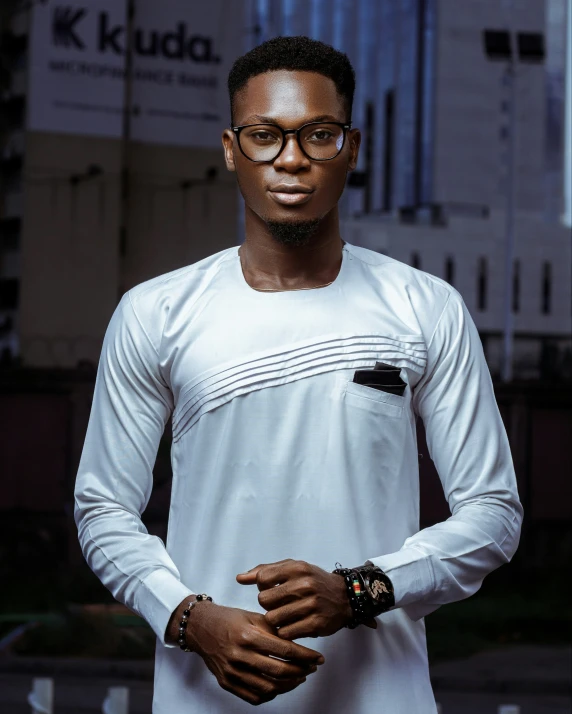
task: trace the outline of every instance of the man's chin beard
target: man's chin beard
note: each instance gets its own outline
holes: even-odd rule
[[[283,245],[298,246],[302,246],[307,245],[312,237],[316,232],[322,219],[314,219],[312,220],[286,221],[276,221],[266,220],[265,222],[268,228],[270,234],[275,240]]]

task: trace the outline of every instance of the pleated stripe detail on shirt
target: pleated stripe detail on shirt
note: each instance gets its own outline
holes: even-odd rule
[[[287,383],[326,372],[373,367],[376,359],[423,375],[426,362],[426,346],[421,335],[402,335],[392,338],[385,335],[363,335],[342,338],[338,337],[311,343],[306,342],[285,351],[264,354],[242,363],[228,363],[203,373],[182,388],[173,416],[173,441],[179,440],[187,430],[193,426],[203,414],[241,395],[257,390]]]

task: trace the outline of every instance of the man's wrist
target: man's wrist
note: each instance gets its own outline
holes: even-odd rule
[[[365,603],[365,599],[362,594],[357,575],[353,569],[340,567],[331,572],[338,575],[344,587],[346,596],[351,612],[349,619],[346,617],[346,622],[344,626],[350,629],[355,629],[365,619],[366,615],[364,607]]]
[[[353,610],[348,595],[348,593],[344,578],[342,578],[337,575],[336,577],[337,581],[337,587],[340,593],[341,613],[344,619],[344,626],[352,622],[353,617]]]
[[[183,615],[184,610],[187,608],[188,604],[196,600],[196,595],[193,594],[186,597],[177,607],[172,614],[167,627],[165,641],[169,644],[174,645],[178,644],[179,634],[179,624]]]
[[[180,642],[182,636],[185,641],[187,646],[191,651],[200,653],[200,647],[195,636],[197,627],[200,631],[201,619],[204,613],[200,614],[204,607],[215,605],[214,601],[202,599],[198,601],[197,596],[194,594],[186,597],[179,605],[172,614],[167,628],[165,641],[169,644],[178,645],[182,648],[186,646]],[[194,602],[200,602],[200,604],[191,608],[190,605]],[[182,625],[184,625],[184,631],[180,630]]]

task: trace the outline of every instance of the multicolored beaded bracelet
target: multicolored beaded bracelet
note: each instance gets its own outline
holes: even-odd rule
[[[213,602],[212,598],[205,593],[201,594],[196,594],[196,601],[191,601],[188,606],[183,612],[182,618],[179,624],[179,636],[178,643],[181,649],[186,652],[193,652],[188,646],[186,640],[186,629],[189,616],[191,611],[196,605],[199,602],[207,600]]]
[[[341,575],[345,581],[349,599],[353,614],[352,620],[345,626],[349,629],[354,629],[361,624],[367,617],[364,610],[365,593],[361,589],[360,581],[356,573],[351,569],[340,567],[331,572]],[[337,562],[336,565],[342,565]]]

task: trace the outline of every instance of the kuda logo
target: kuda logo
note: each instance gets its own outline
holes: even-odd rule
[[[186,23],[180,21],[174,31],[164,33],[157,30],[136,28],[133,37],[133,50],[136,55],[151,57],[160,56],[169,60],[191,60],[192,62],[218,64],[221,60],[215,52],[213,38],[201,35],[190,35]],[[77,26],[88,13],[88,9],[65,6],[56,6],[53,11],[52,20],[53,45],[82,51],[86,49],[85,38],[78,34]],[[99,12],[95,48],[101,54],[111,53],[120,56],[125,54],[125,40],[126,28],[120,24],[113,24],[107,12]]]
[[[52,19],[52,35],[54,45],[68,48],[72,47],[81,50],[85,49],[85,45],[82,39],[75,33],[75,27],[80,20],[86,15],[87,11],[85,8],[77,9],[70,7],[60,7],[54,8]]]

